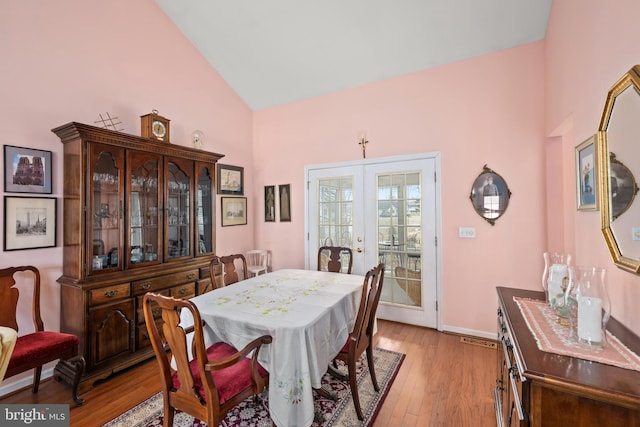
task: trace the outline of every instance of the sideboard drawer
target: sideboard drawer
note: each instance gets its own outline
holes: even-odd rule
[[[144,296],[139,296],[135,299],[137,300],[136,306],[138,323],[145,323],[143,308],[144,304]],[[158,305],[155,301],[151,301],[151,309],[154,319],[158,319],[161,315],[161,311]],[[170,296],[170,290],[165,290],[159,291],[155,293],[165,296]]]
[[[191,298],[195,296],[195,283],[191,283],[176,287],[171,289],[171,296],[175,298],[179,298],[186,299]]]
[[[122,283],[124,284],[115,285],[90,291],[90,305],[94,306],[108,302],[110,302],[125,298],[130,296],[130,283]]]
[[[134,295],[141,295],[147,292],[154,292],[160,289],[165,289],[173,286],[196,281],[198,278],[198,269],[192,269],[192,270],[160,276],[153,277],[133,282],[133,291]]]

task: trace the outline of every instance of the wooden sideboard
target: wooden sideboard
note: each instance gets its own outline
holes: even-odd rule
[[[498,287],[498,337],[503,341],[503,348],[499,350],[498,368],[495,395],[498,426],[599,427],[621,427],[640,426],[640,372],[567,356],[544,352],[538,349],[535,339],[513,297],[520,297],[544,300],[544,293],[503,287]],[[612,317],[607,328],[636,354],[640,354],[640,339]],[[521,420],[517,410],[518,402],[522,409]]]
[[[79,386],[81,392],[91,388],[94,382],[141,361],[153,355],[142,312],[143,295],[150,291],[181,298],[188,298],[212,289],[208,266],[215,252],[215,165],[222,155],[158,141],[78,123],[69,123],[52,130],[64,143],[63,258],[63,274],[58,280],[61,286],[61,331],[76,334],[80,339],[80,348],[88,366]]]

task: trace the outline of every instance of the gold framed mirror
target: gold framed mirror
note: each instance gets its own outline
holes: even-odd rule
[[[640,65],[636,65],[626,73],[611,88],[608,93],[598,132],[598,194],[601,217],[601,227],[604,238],[614,262],[620,268],[638,274],[640,270],[640,220],[640,203],[635,200],[638,189],[635,178],[640,172]]]

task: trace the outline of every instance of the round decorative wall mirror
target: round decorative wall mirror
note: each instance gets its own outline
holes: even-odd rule
[[[608,92],[598,134],[598,198],[601,209],[601,228],[614,263],[619,267],[635,273],[640,273],[640,224],[637,220],[640,215],[640,203],[634,202],[638,189],[635,178],[640,171],[640,66],[636,65],[617,81]]]
[[[475,210],[480,216],[492,225],[495,225],[495,221],[504,214],[508,205],[511,193],[504,179],[498,174],[484,164],[483,170],[475,180],[471,190],[470,199]]]

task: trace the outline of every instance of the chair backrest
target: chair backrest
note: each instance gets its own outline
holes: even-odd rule
[[[210,262],[209,267],[210,276],[213,289],[217,289],[222,287],[225,285],[224,280],[223,266],[221,261],[218,256],[214,256]]]
[[[147,292],[144,297],[143,304],[143,312],[151,343],[160,367],[163,391],[173,407],[184,411],[202,420],[207,420],[207,414],[206,401],[219,408],[218,395],[211,376],[206,373],[205,366],[207,362],[207,356],[200,313],[192,302],[188,300],[173,298]],[[194,321],[193,332],[192,353],[197,362],[197,369],[193,371],[190,366],[190,354],[187,347],[187,334],[193,331],[180,326],[180,313],[182,309],[190,311]],[[200,372],[205,395],[201,397],[199,388],[195,386],[194,372]],[[173,374],[176,370],[180,383],[180,388],[174,389]],[[161,321],[155,319],[153,312],[157,306],[161,311]],[[171,357],[176,366],[172,371]]]
[[[245,279],[248,277],[247,262],[243,254],[232,254],[234,255],[221,256],[220,259],[223,265],[224,275],[224,282],[225,286]],[[242,271],[238,272],[238,267]]]
[[[318,271],[325,271],[351,274],[353,262],[353,256],[352,251],[349,247],[331,246],[323,246],[318,249]]]
[[[14,278],[14,273],[28,271],[33,272],[33,286],[32,315],[35,331],[44,331],[44,325],[41,317],[40,304],[40,274],[38,268],[31,266],[21,266],[19,267],[12,267],[0,269],[0,326],[8,327],[18,331],[17,312],[17,307],[19,296],[19,289],[13,286],[17,283]]]
[[[268,264],[268,251],[261,249],[248,250],[245,255],[249,271],[253,272],[258,271],[262,271],[267,272]]]
[[[362,295],[358,312],[353,330],[350,335],[350,347],[349,352],[354,351],[360,355],[372,341],[374,330],[376,314],[384,279],[384,264],[380,263],[366,273],[363,284]]]

